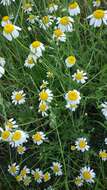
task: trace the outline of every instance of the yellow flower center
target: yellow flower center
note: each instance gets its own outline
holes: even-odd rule
[[[72,101],[76,101],[79,97],[80,96],[76,93],[78,92],[75,92],[73,89],[73,91],[69,91],[68,94],[68,100]]]
[[[42,91],[41,93],[40,91],[39,97],[40,95],[40,99],[43,101],[46,101],[48,98],[48,93],[46,91]]]
[[[23,169],[22,171],[21,169],[20,175],[23,177],[25,177],[27,173],[26,170],[27,169]]]
[[[91,175],[89,171],[84,171],[83,174],[83,178],[86,180],[90,180],[91,179]]]
[[[96,19],[100,19],[104,18],[104,14],[105,14],[103,10],[99,9],[99,10],[94,11],[93,15]]]
[[[39,172],[35,172],[34,176],[35,180],[39,180],[40,178],[40,176]]]
[[[4,27],[5,34],[6,33],[12,33],[14,30],[15,29],[13,24],[6,24]]]
[[[83,140],[80,140],[79,145],[80,148],[85,148],[86,144],[87,143]]]
[[[100,152],[99,155],[101,158],[107,158],[107,153],[105,152]]]
[[[36,141],[38,141],[42,140],[42,137],[40,133],[35,133],[37,134],[33,135],[33,139]]]
[[[41,43],[40,41],[34,41],[32,44],[33,49],[34,48],[36,48],[40,47]]]
[[[28,64],[33,64],[33,59],[31,58],[28,59]]]
[[[21,93],[17,93],[15,97],[16,100],[19,101],[23,98],[23,95]]]
[[[19,174],[17,177],[16,175],[16,179],[18,182],[22,180],[22,178]]]
[[[39,110],[43,112],[46,111],[47,106],[46,103],[41,103],[39,107],[41,109]]]
[[[75,56],[69,56],[67,59],[68,63],[71,65],[75,64],[76,60]]]
[[[56,29],[54,32],[54,34],[57,38],[63,35],[63,33],[60,29]]]
[[[78,185],[81,183],[82,183],[82,179],[81,178],[77,178],[76,180],[75,178],[75,184]]]
[[[21,139],[22,136],[20,131],[17,131],[13,134],[12,139],[13,141],[17,141]]]
[[[48,24],[49,22],[49,17],[48,16],[44,16],[42,19],[42,20],[44,24]]]
[[[70,3],[69,6],[70,9],[74,9],[78,7],[78,3],[76,2],[72,3]]]
[[[8,131],[3,131],[1,135],[2,139],[7,140],[9,138],[10,134],[10,132]]]
[[[10,171],[10,172],[15,174],[16,172],[16,166],[11,166]]]
[[[83,74],[81,72],[77,72],[79,73],[76,73],[75,77],[78,81],[79,80],[83,79]]]
[[[68,17],[66,16],[62,17],[60,20],[60,24],[64,25],[68,25],[70,21]]]
[[[47,171],[44,175],[44,181],[47,182],[48,181],[50,177],[48,172]]]
[[[32,20],[36,17],[34,15],[29,15],[29,20]]]
[[[56,165],[53,166],[53,170],[56,174],[56,172],[59,172],[59,167]]]
[[[13,123],[9,121],[7,121],[6,126],[7,128],[12,129],[13,127]]]
[[[76,147],[73,145],[71,145],[71,149],[72,151],[76,150]]]
[[[9,20],[9,16],[5,16],[1,19],[4,21],[8,21]]]
[[[26,3],[24,6],[25,9],[28,9],[32,7],[33,6],[29,3]]]

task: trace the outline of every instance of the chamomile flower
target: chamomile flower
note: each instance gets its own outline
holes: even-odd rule
[[[23,8],[24,12],[25,13],[29,14],[32,10],[32,8],[33,4],[29,3],[25,3],[22,8]]]
[[[0,58],[0,66],[3,67],[4,67],[4,66],[6,63],[5,58],[1,57]]]
[[[60,30],[62,29],[55,29],[53,35],[53,39],[55,39],[57,41],[65,42],[66,40],[66,36],[63,31]]]
[[[68,16],[65,16],[61,18],[58,18],[57,25],[58,23],[58,28],[62,30],[60,31],[67,32],[72,32],[73,30],[72,22],[73,23],[74,22],[73,18],[72,18]]]
[[[28,22],[32,24],[34,24],[37,19],[38,18],[34,15],[32,14],[31,13],[27,19]]]
[[[70,15],[70,16],[74,16],[80,14],[80,8],[77,2],[75,1],[70,3],[69,2],[68,11]]]
[[[29,186],[29,185],[31,182],[32,181],[30,176],[26,176],[23,180],[23,182],[25,186]]]
[[[21,104],[25,103],[25,94],[23,90],[19,90],[21,91],[13,91],[12,93],[11,100],[12,98],[12,103],[16,104],[14,105]]]
[[[90,20],[89,24],[94,26],[95,27],[100,27],[102,24],[103,22],[106,26],[107,24],[107,11],[100,9],[96,10],[95,10],[92,15],[88,16],[87,19],[91,19]]]
[[[47,89],[45,90],[44,88],[39,94],[39,100],[43,102],[43,101],[50,102],[51,102],[53,98],[53,94],[51,90]]]
[[[43,174],[43,178],[44,182],[45,182],[49,181],[51,177],[49,172],[45,172],[47,173]]]
[[[102,114],[106,117],[104,118],[107,119],[107,102],[105,102],[101,104],[102,110],[101,109]]]
[[[15,177],[17,182],[23,181],[22,180],[22,176],[20,175],[18,175]]]
[[[15,163],[12,164],[8,166],[8,171],[11,175],[16,176],[19,172],[19,165],[18,165]]]
[[[13,2],[15,2],[15,0],[1,0],[0,4],[3,4],[3,6],[8,6]]]
[[[97,0],[93,1],[93,7],[100,7],[101,3],[101,0]]]
[[[42,144],[44,140],[45,142],[46,138],[46,134],[45,136],[44,132],[40,131],[40,132],[35,133],[32,137],[34,143],[38,145]]]
[[[74,65],[75,65],[76,61],[76,60],[75,56],[71,55],[67,57],[65,61],[67,67],[70,68]]]
[[[46,88],[48,84],[48,81],[43,80],[42,82],[42,86],[41,84],[40,89]]]
[[[25,153],[26,149],[26,147],[19,145],[17,148],[17,150],[18,154],[23,155]]]
[[[31,55],[33,54],[29,54],[26,60],[25,59],[25,63],[24,66],[30,68],[30,69],[34,67],[36,62],[37,62],[36,56],[34,60],[34,56]]]
[[[61,176],[62,174],[62,165],[58,162],[53,162],[51,168],[53,171],[56,177],[57,176]]]
[[[58,5],[54,3],[50,3],[48,6],[48,12],[51,13],[56,12],[58,9]]]
[[[26,178],[27,174],[31,173],[30,172],[30,169],[26,167],[28,166],[23,166],[25,167],[20,171],[20,176],[21,174],[22,178]]]
[[[78,70],[77,71],[77,72],[72,75],[74,81],[75,80],[78,82],[76,83],[80,83],[84,84],[86,82],[87,78],[86,74],[87,76],[87,74],[82,71]]]
[[[83,138],[78,138],[75,143],[76,149],[82,152],[88,151],[89,149],[89,144],[88,146],[87,142],[86,138],[85,138],[81,137]]]
[[[80,92],[76,90],[70,90],[70,92],[69,90],[67,94],[66,92],[65,99],[66,99],[68,103],[73,104],[79,104],[81,99],[80,94]]]
[[[38,113],[39,112],[41,112],[43,117],[49,115],[45,112],[48,110],[48,106],[46,102],[40,102],[39,107]]]
[[[99,155],[100,158],[104,161],[106,161],[107,159],[107,154],[106,150],[100,150]]]
[[[74,181],[76,186],[80,187],[83,186],[83,179],[79,176],[77,177],[76,177]]]
[[[83,180],[89,183],[94,183],[95,173],[96,172],[92,171],[94,170],[89,167],[86,166],[84,167],[80,170],[81,176]]]
[[[40,25],[40,28],[43,28],[45,30],[51,26],[54,20],[55,19],[51,16],[47,15],[48,16],[43,16],[41,20],[39,21]]]
[[[23,143],[27,142],[27,140],[29,137],[27,133],[21,130],[16,130],[16,131],[12,133],[11,143],[10,141],[10,143],[12,147],[18,147],[18,146],[23,144]]]
[[[11,23],[10,18],[9,16],[4,16],[2,17],[1,26],[3,27],[7,24]]]
[[[11,131],[16,128],[18,128],[18,125],[17,125],[15,120],[12,118],[8,120],[7,120],[5,124],[5,129]]]
[[[11,140],[11,136],[12,136],[11,132],[8,130],[4,130],[1,128],[0,127],[1,137],[0,135],[0,140],[8,142]]]
[[[12,41],[13,37],[14,39],[17,38],[19,35],[19,31],[21,31],[21,28],[17,26],[12,24],[13,23],[9,23],[5,24],[5,25],[3,29],[3,35],[7,40]]]
[[[43,174],[42,170],[41,170],[38,168],[34,170],[31,171],[33,172],[31,172],[34,178],[34,179],[37,183],[41,183],[43,178]]]
[[[67,101],[66,108],[67,108],[71,111],[75,111],[77,109],[78,105],[76,104],[72,104],[68,102]]]
[[[45,50],[44,44],[39,41],[33,41],[31,45],[30,44],[30,49],[33,54],[38,58],[42,56],[42,52]]]

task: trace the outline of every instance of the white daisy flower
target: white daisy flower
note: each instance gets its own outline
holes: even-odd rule
[[[34,170],[31,171],[33,172],[31,172],[34,178],[34,179],[37,183],[41,183],[43,178],[43,174],[42,170],[41,170],[38,168]]]
[[[72,104],[68,102],[67,101],[66,108],[67,108],[71,111],[75,111],[77,109],[78,105],[76,104]]]
[[[83,179],[79,176],[77,177],[76,177],[74,181],[76,185],[76,186],[80,187],[83,186]]]
[[[4,66],[6,63],[5,58],[1,57],[0,58],[0,66],[3,67],[4,67]]]
[[[93,1],[93,7],[100,7],[101,3],[101,0],[97,0]]]
[[[88,75],[82,71],[81,71],[77,69],[77,72],[72,75],[74,81],[75,80],[78,82],[76,83],[80,83],[84,84],[88,78],[87,77],[86,75]]]
[[[66,40],[66,35],[63,33],[65,32],[63,32],[59,29],[55,29],[53,35],[53,39],[55,39],[57,41],[65,42]]]
[[[27,140],[29,137],[27,133],[21,130],[16,130],[16,131],[12,133],[12,135],[10,145],[13,147],[18,147],[18,146],[23,144],[23,143],[27,142]]]
[[[0,127],[1,137],[0,135],[0,140],[8,142],[11,140],[11,136],[12,136],[11,132],[8,130],[4,130],[1,128]]]
[[[38,145],[42,144],[44,140],[45,141],[47,139],[45,134],[44,133],[44,132],[39,131],[41,132],[36,132],[32,137],[34,143]]]
[[[71,55],[67,57],[65,61],[67,67],[70,68],[74,65],[75,65],[76,61],[76,60],[75,56]]]
[[[21,104],[25,103],[25,94],[23,90],[19,90],[21,91],[13,91],[12,94],[11,99],[12,97],[12,103],[16,104],[14,105]]]
[[[56,12],[58,9],[58,5],[53,3],[50,3],[48,6],[48,12],[51,13]]]
[[[47,89],[45,90],[44,88],[39,94],[39,100],[43,102],[44,101],[51,103],[49,102],[51,102],[53,98],[53,94],[51,90]]]
[[[46,88],[48,84],[48,81],[43,80],[42,82],[42,86],[41,84],[40,89]]]
[[[82,152],[88,151],[89,149],[89,144],[88,146],[87,142],[86,138],[85,138],[81,137],[83,138],[78,138],[75,143],[76,149]]]
[[[80,94],[81,93],[76,90],[70,90],[70,92],[69,90],[67,94],[66,92],[65,98],[67,101],[68,102],[71,104],[79,104],[81,99]]]
[[[54,20],[54,17],[52,16],[46,15],[48,16],[43,16],[42,19],[39,20],[40,26],[40,28],[43,28],[45,30],[51,26]]]
[[[10,18],[9,16],[4,16],[2,17],[1,26],[3,27],[7,24],[11,23]]]
[[[30,172],[30,169],[26,167],[28,166],[23,166],[25,167],[20,171],[20,176],[21,174],[22,178],[26,178],[27,174],[31,173]]]
[[[33,68],[35,66],[35,64],[37,61],[36,57],[35,57],[31,54],[28,55],[27,59],[25,60],[25,64],[24,65],[26,67],[30,68],[30,69]],[[34,59],[35,58],[35,59]]]
[[[17,164],[15,163],[12,164],[8,166],[8,171],[11,175],[16,176],[19,172],[19,165],[15,165]]]
[[[47,173],[43,174],[43,178],[44,182],[46,182],[50,180],[51,178],[51,176],[49,172],[45,172]]]
[[[33,4],[29,3],[25,3],[22,8],[23,8],[24,12],[25,13],[29,14],[32,10]]]
[[[15,177],[17,182],[23,181],[22,180],[22,176],[20,175],[18,175]]]
[[[100,158],[104,161],[106,161],[107,159],[107,154],[106,150],[100,150],[99,155]]]
[[[80,8],[77,2],[75,1],[70,3],[69,2],[68,11],[70,15],[70,16],[74,16],[80,14]]]
[[[19,35],[19,31],[21,31],[21,28],[17,26],[10,23],[6,23],[8,24],[5,24],[3,31],[3,35],[7,40],[12,41],[13,37],[14,39],[17,38]]]
[[[39,41],[35,41],[30,45],[30,49],[33,54],[38,58],[42,56],[42,53],[45,49],[44,44]]]
[[[15,0],[1,0],[0,4],[3,4],[3,6],[8,6],[13,2],[15,2]]]
[[[80,170],[81,177],[87,182],[90,183],[94,183],[94,179],[96,175],[94,171],[92,170],[94,169],[89,169],[91,168],[86,166],[84,167]]]
[[[39,107],[38,113],[39,112],[41,112],[43,117],[49,115],[46,113],[48,109],[48,106],[46,102],[40,102]]]
[[[17,150],[18,154],[23,155],[25,153],[26,149],[26,147],[19,145],[17,148]]]
[[[61,176],[62,174],[62,165],[58,162],[53,162],[51,168],[53,171],[56,177],[57,176]]]
[[[18,128],[18,125],[17,125],[15,120],[12,118],[8,120],[7,120],[5,124],[5,129],[11,131],[16,128]]]
[[[95,10],[92,15],[88,16],[87,19],[91,19],[90,20],[89,24],[94,26],[95,27],[100,27],[103,22],[106,26],[107,24],[107,13],[106,9],[105,11],[101,9],[97,9],[99,10]]]
[[[104,118],[107,119],[107,102],[105,102],[101,104],[102,110],[101,109],[102,114],[106,117]]]
[[[28,22],[32,24],[35,24],[36,19],[37,21],[37,16],[31,14],[30,16],[29,14],[29,17],[27,19]]]
[[[64,32],[72,32],[73,30],[72,22],[73,23],[74,22],[73,18],[66,16],[65,16],[61,18],[60,17],[56,20],[59,20],[57,22],[59,30],[60,29]]]

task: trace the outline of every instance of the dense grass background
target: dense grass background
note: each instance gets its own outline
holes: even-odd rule
[[[88,164],[96,171],[96,183],[91,186],[84,185],[83,190],[107,190],[107,162],[102,162],[98,157],[98,151],[104,147],[104,138],[107,137],[107,123],[101,113],[100,104],[107,99],[107,39],[107,27],[103,26],[97,29],[90,27],[85,18],[92,13],[92,1],[78,1],[81,8],[81,17],[77,17],[74,24],[75,32],[67,34],[67,42],[58,46],[52,41],[53,27],[47,31],[43,31],[36,25],[32,26],[33,30],[30,33],[27,28],[28,24],[26,20],[27,16],[23,12],[21,8],[21,1],[17,1],[7,8],[0,5],[0,17],[1,19],[4,15],[13,14],[16,25],[20,26],[22,30],[19,38],[10,42],[5,39],[2,34],[2,28],[0,28],[0,56],[5,57],[6,61],[6,65],[5,66],[6,72],[4,76],[0,81],[0,125],[3,127],[5,120],[12,117],[16,119],[20,127],[31,135],[38,130],[44,131],[47,135],[50,141],[39,147],[35,147],[31,142],[27,144],[28,150],[21,158],[18,156],[15,149],[10,149],[9,145],[5,143],[0,143],[0,190],[18,190],[27,189],[26,187],[20,186],[13,177],[8,174],[7,167],[11,161],[20,163],[22,166],[26,165],[30,168],[39,167],[45,171],[49,168],[52,162],[56,160],[61,162],[63,166],[63,176],[58,178],[53,177],[47,184],[42,183],[40,186],[33,184],[35,188],[29,188],[40,190],[52,185],[55,190],[72,189],[78,189],[73,182],[74,179],[79,173],[80,168]],[[38,98],[39,88],[44,78],[46,81],[46,74],[47,70],[53,72],[54,78],[49,81],[49,87],[53,92],[54,96],[54,100],[52,101],[50,113],[47,118],[42,118],[40,114],[38,114]],[[41,61],[37,63],[35,67],[31,70],[24,67],[24,62],[29,52],[29,46],[35,38],[44,43],[46,47],[46,51]],[[75,113],[70,113],[70,111],[65,108],[64,94],[73,87],[80,90],[82,97],[81,104]],[[86,136],[92,149],[84,154],[76,151],[72,152],[70,149],[71,144],[74,144],[75,140],[81,136],[85,137]],[[26,104],[19,106],[14,106],[11,102],[11,93],[18,89],[24,89],[27,96]],[[87,72],[89,80],[83,85],[79,85],[75,82],[73,82],[70,76],[79,68]],[[39,1],[34,0],[35,4],[33,10],[33,14],[38,15],[47,15],[46,8],[49,2],[44,0]],[[72,53],[76,55],[77,61],[76,66],[72,68],[70,72],[66,69],[64,62],[65,58]],[[68,5],[66,0],[57,1],[60,6],[59,11],[55,14],[58,16],[68,15],[68,11],[64,8]],[[107,4],[102,3],[102,8],[107,9]]]

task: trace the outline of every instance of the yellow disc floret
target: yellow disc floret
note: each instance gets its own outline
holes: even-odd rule
[[[40,41],[34,41],[32,44],[33,49],[34,48],[36,48],[40,47],[41,43]]]
[[[93,15],[96,19],[100,19],[104,18],[104,10],[100,9],[99,9],[95,11],[94,11]]]
[[[44,101],[46,101],[48,98],[48,93],[47,92],[43,90],[44,91],[41,91],[39,95],[41,100]]]
[[[23,95],[21,93],[17,93],[15,97],[16,100],[19,101],[23,98]]]
[[[72,2],[74,3],[70,3],[69,6],[70,9],[74,9],[78,7],[78,3],[76,2]]]
[[[74,91],[69,91],[68,94],[68,100],[72,101],[76,101],[77,100],[79,96],[77,92],[73,90]]]
[[[74,65],[76,61],[76,60],[75,56],[69,56],[67,59],[68,63],[72,65]]]
[[[69,18],[70,17],[65,16],[60,19],[60,24],[64,25],[68,25],[70,21]]]
[[[7,33],[12,33],[14,30],[15,29],[13,24],[6,24],[4,27],[4,31]]]
[[[1,135],[1,137],[3,140],[7,140],[9,138],[10,134],[10,132],[8,131],[3,131]]]
[[[14,141],[17,141],[21,139],[22,136],[20,131],[15,131],[15,132],[12,137],[13,142]]]

